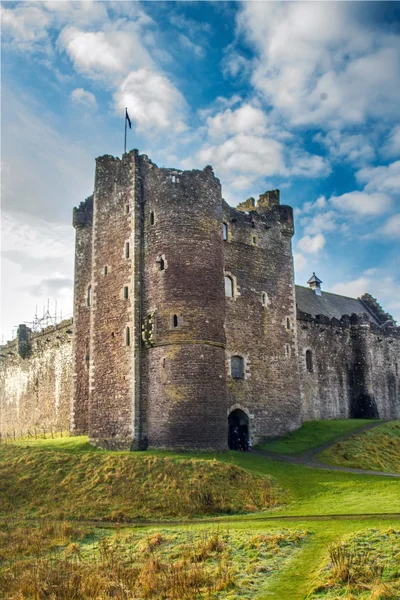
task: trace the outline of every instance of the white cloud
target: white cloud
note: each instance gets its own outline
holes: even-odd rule
[[[331,204],[339,210],[341,211],[353,213],[363,216],[377,216],[389,210],[392,204],[391,198],[385,194],[376,192],[377,193],[369,193],[362,191],[354,191],[338,196],[332,196],[330,199]]]
[[[82,88],[77,88],[71,92],[71,98],[73,102],[82,105],[87,108],[95,109],[97,105],[96,98],[92,93],[87,91]]]
[[[61,31],[58,42],[59,47],[64,49],[72,61],[76,70],[92,78],[105,78],[123,75],[133,67],[137,68],[145,66],[150,67],[153,62],[140,37],[141,32],[139,26],[135,23],[126,23],[124,19],[113,24],[105,26],[103,31],[85,31],[73,26],[67,27]]]
[[[225,139],[230,136],[235,134],[256,135],[265,135],[267,131],[267,118],[265,113],[260,109],[249,104],[243,104],[239,108],[232,110],[229,108],[222,112],[217,113],[214,117],[207,117],[208,132],[211,139]]]
[[[388,139],[384,146],[382,150],[385,155],[388,156],[395,157],[400,156],[400,125],[396,125],[392,130],[389,135]]]
[[[394,239],[395,238],[400,238],[400,214],[396,214],[391,216],[381,228],[379,228],[378,232],[381,237],[385,237]]]
[[[12,8],[0,7],[3,40],[12,42],[13,48],[17,48],[22,51],[42,50],[49,51],[47,28],[51,25],[52,19],[50,15],[36,6],[23,5]]]
[[[122,83],[114,96],[116,107],[121,113],[127,106],[131,120],[135,120],[139,130],[168,129],[176,133],[182,132],[185,128],[184,122],[187,109],[187,105],[182,95],[167,78],[159,73],[146,69],[140,69],[129,74]]]
[[[197,153],[197,159],[203,164],[212,164],[219,173],[232,179],[234,179],[236,173],[247,174],[253,176],[269,176],[278,174],[284,170],[283,149],[282,144],[275,140],[240,133],[230,138],[218,146],[206,145]]]
[[[361,10],[365,14],[362,4],[359,8],[352,3],[304,2],[244,2],[238,16],[238,33],[251,43],[256,52],[251,79],[253,85],[280,114],[286,116],[293,125],[319,125],[324,128],[341,127],[346,124],[362,124],[369,117],[396,116],[400,83],[400,47],[397,37],[376,22],[370,23],[360,17]]]
[[[371,167],[359,170],[356,174],[357,180],[365,184],[365,191],[375,191],[399,194],[400,190],[400,160],[395,162],[394,162],[387,166]]]
[[[348,282],[341,282],[333,285],[331,289],[334,293],[350,297],[359,297],[365,293],[369,292],[371,281],[368,277],[363,276],[359,278]]]
[[[179,36],[179,41],[183,48],[190,51],[191,52],[198,58],[202,58],[205,54],[204,48],[201,46],[193,42],[186,36],[182,34],[180,35]]]
[[[328,211],[326,212],[317,214],[312,217],[305,217],[301,218],[300,222],[303,227],[305,233],[312,234],[316,232],[329,231],[333,231],[338,228],[337,218],[338,216],[336,212],[332,211]]]
[[[315,254],[319,252],[325,245],[326,240],[322,233],[319,233],[314,236],[307,235],[300,239],[297,244],[297,248],[301,251],[305,253],[311,254]]]
[[[375,157],[375,151],[366,135],[358,134],[351,134],[334,130],[324,134],[320,131],[313,139],[326,147],[331,158],[335,160],[345,161],[357,165],[361,165],[373,161]]]
[[[304,271],[308,266],[308,261],[306,257],[302,253],[298,252],[294,252],[293,256],[295,273]]]

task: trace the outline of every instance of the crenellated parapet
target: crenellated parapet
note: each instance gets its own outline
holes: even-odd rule
[[[92,224],[93,212],[93,195],[88,197],[85,201],[81,202],[78,207],[74,207],[73,212],[73,224],[74,228],[79,229]]]

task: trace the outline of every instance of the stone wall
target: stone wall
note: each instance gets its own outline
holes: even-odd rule
[[[88,434],[89,404],[90,328],[92,287],[91,283],[92,275],[92,247],[93,197],[89,197],[86,201],[82,202],[79,207],[74,209],[73,216],[73,224],[76,230],[75,239],[75,267],[74,290],[74,310],[73,363],[74,402],[71,417],[71,430],[77,434]]]
[[[388,419],[400,417],[400,379],[399,375],[400,349],[400,328],[390,327],[383,329],[368,323],[360,316],[344,317],[340,320],[323,317],[313,318],[305,313],[298,313],[298,324],[299,367],[302,399],[302,416],[304,420],[373,417]],[[307,367],[306,354],[307,350],[311,352],[312,362],[310,371]]]
[[[62,322],[56,327],[49,327],[39,334],[28,334],[24,351],[19,353],[18,340],[14,340],[0,347],[0,430],[1,436],[14,435],[20,437],[26,435],[28,431],[33,435],[35,431],[66,431],[70,429],[70,420],[72,393],[72,320]]]
[[[233,297],[226,297],[226,328],[227,344],[226,367],[227,377],[228,413],[237,408],[241,409],[249,417],[249,432],[254,444],[265,438],[279,436],[300,426],[300,397],[297,358],[296,320],[291,239],[294,231],[291,207],[279,206],[279,192],[275,190],[262,195],[256,206],[252,198],[236,210],[224,203],[223,221],[227,229],[227,238],[224,243],[225,274],[233,280],[234,288]],[[231,356],[242,356],[245,363],[245,375],[243,379],[233,379],[231,372]]]
[[[141,174],[143,187],[145,258],[144,290],[145,356],[143,376],[146,407],[148,446],[204,450],[211,449],[225,449],[227,445],[227,429],[225,371],[225,336],[224,325],[225,309],[221,223],[222,208],[221,187],[209,166],[202,171],[178,171],[171,169],[160,169],[145,157],[141,157]]]

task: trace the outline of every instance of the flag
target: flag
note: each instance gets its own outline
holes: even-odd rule
[[[131,121],[129,117],[127,109],[126,110],[126,119],[128,122],[130,130],[131,128]]]

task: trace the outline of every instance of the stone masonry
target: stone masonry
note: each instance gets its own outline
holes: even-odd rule
[[[74,321],[37,336],[20,326],[18,339],[0,348],[1,367],[0,430],[2,435],[36,426],[68,428],[75,434],[87,433],[92,444],[113,449],[143,449],[147,447],[198,450],[222,450],[227,448],[234,426],[255,442],[276,437],[298,428],[303,420],[370,417],[400,418],[400,330],[370,295],[358,300],[321,292],[319,279],[314,275],[308,288],[294,285],[291,239],[294,233],[292,208],[280,204],[279,190],[264,192],[256,202],[252,197],[233,208],[222,199],[220,183],[209,165],[202,170],[185,171],[158,167],[147,157],[134,150],[119,158],[104,156],[97,159],[94,194],[74,209],[73,222],[76,231]]]

